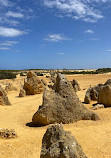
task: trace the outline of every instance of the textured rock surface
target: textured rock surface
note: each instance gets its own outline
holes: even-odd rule
[[[81,90],[80,87],[80,86],[77,81],[73,79],[71,82],[72,85],[75,91],[76,92]]]
[[[27,79],[24,81],[24,85],[23,88],[26,92],[26,95],[31,95],[38,94],[42,93],[44,88],[43,84],[39,79],[37,76],[38,75],[36,75],[30,71],[27,75]]]
[[[9,101],[8,97],[6,93],[0,85],[0,105],[11,105]]]
[[[48,88],[45,89],[43,96],[43,102],[42,106],[39,106],[39,108],[37,112],[34,115],[32,119],[33,122],[38,125],[45,125],[57,122],[58,123],[69,123],[74,122],[80,120],[97,120],[99,119],[97,115],[95,113],[91,112],[87,109],[85,107],[79,100],[79,99],[74,91],[72,86],[70,82],[68,81],[64,75],[59,74],[56,79],[56,82],[54,88],[56,90],[52,90]]]
[[[26,95],[26,93],[24,89],[20,89],[19,96],[20,97],[25,97]]]
[[[86,104],[90,104],[90,102],[91,100],[96,101],[98,100],[98,96],[99,92],[100,91],[102,86],[104,85],[102,84],[98,84],[98,85],[94,87],[90,87],[86,92],[85,96],[84,101]]]
[[[18,137],[17,136],[17,135],[14,129],[9,130],[7,129],[2,129],[1,127],[0,132],[0,137],[3,138],[7,138],[5,139],[12,138]]]
[[[91,109],[96,110],[97,110],[101,108],[104,108],[104,105],[102,104],[98,104],[96,105]]]
[[[98,102],[100,104],[102,104],[106,107],[111,106],[111,86],[109,85],[104,85],[106,86],[102,86],[100,92],[99,91]]]
[[[42,148],[40,158],[87,158],[84,153],[81,147],[75,138],[71,133],[72,132],[68,132],[64,130],[62,125],[60,124],[61,125],[57,124],[55,124],[53,125],[48,127],[48,128],[45,134],[44,135],[42,142]]]
[[[44,79],[41,79],[41,83],[42,82],[44,86],[47,86],[47,84]]]
[[[108,79],[105,83],[104,85],[110,85],[111,87],[111,79]]]

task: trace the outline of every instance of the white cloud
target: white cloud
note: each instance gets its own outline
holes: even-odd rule
[[[8,27],[16,26],[21,25],[23,26],[25,24],[21,22],[24,22],[20,20],[23,19],[25,21],[31,19],[31,20],[35,18],[35,14],[37,13],[32,12],[36,10],[34,9],[32,9],[34,5],[34,3],[32,2],[26,3],[26,5],[21,6],[19,2],[19,0],[15,1],[11,0],[0,0],[0,24],[5,24],[3,25],[7,24],[9,25]]]
[[[6,47],[0,47],[0,50],[10,50],[10,48]]]
[[[105,51],[110,52],[111,52],[111,49],[109,49]]]
[[[69,38],[63,35],[59,34],[49,34],[47,38],[46,38],[43,40],[56,42],[66,40],[71,40]]]
[[[69,16],[77,20],[80,19],[86,22],[90,22],[93,23],[98,21],[98,20],[103,18],[104,17],[100,9],[97,9],[97,5],[99,5],[101,3],[105,3],[111,1],[109,0],[44,0],[44,5],[50,8],[56,8],[59,12],[60,13],[66,16],[71,15]]]
[[[19,43],[20,42],[14,41],[5,41],[4,43],[0,43],[0,46],[12,46]]]
[[[0,23],[3,24],[8,24],[12,26],[16,26],[19,25],[19,21],[10,19],[3,16],[4,17],[0,17]]]
[[[23,31],[17,29],[4,27],[0,27],[0,36],[9,37],[13,37],[22,35],[27,34],[25,33],[27,32]]]
[[[24,16],[22,13],[12,12],[13,11],[8,11],[6,14],[7,18],[8,17],[21,18],[25,17]]]
[[[87,30],[83,33],[92,34],[94,34],[94,31],[92,30]]]

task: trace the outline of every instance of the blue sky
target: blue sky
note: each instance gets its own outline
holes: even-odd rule
[[[58,68],[81,69],[88,69],[106,67],[111,67],[111,4],[111,0],[0,0],[0,69],[15,69],[46,68]]]

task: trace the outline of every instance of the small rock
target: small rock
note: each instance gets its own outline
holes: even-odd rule
[[[104,105],[102,104],[98,104],[96,105],[91,109],[96,110],[98,110],[100,108],[104,108]]]
[[[18,136],[17,135],[14,129],[8,130],[9,129],[4,129],[0,128],[0,137],[2,138],[6,138],[6,139],[10,138],[14,138]]]
[[[24,89],[20,89],[19,97],[25,97],[26,95],[26,93]]]

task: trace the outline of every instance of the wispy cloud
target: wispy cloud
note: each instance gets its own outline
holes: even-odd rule
[[[6,47],[0,47],[0,50],[10,50],[10,48]]]
[[[34,9],[32,9],[34,4],[33,5],[34,0],[32,3],[32,7],[31,5],[28,4],[30,3],[25,3],[27,4],[22,6],[22,4],[21,6],[19,0],[11,2],[13,1],[11,0],[0,0],[0,25],[6,25],[6,27],[8,23],[8,27],[17,26],[21,25],[22,26],[24,25],[24,21],[31,19],[34,19],[35,18],[35,14],[33,12]]]
[[[65,36],[66,35],[56,34],[49,34],[47,38],[46,38],[43,40],[55,42],[67,40],[69,40],[71,39]]]
[[[105,4],[106,3],[110,1],[111,0],[44,0],[44,5],[50,8],[55,8],[59,11],[60,15],[66,16],[71,15],[69,16],[77,20],[80,19],[86,22],[90,22],[93,23],[98,21],[98,20],[103,18],[104,16],[101,10],[96,8],[98,7],[97,6],[103,3]]]
[[[60,52],[56,54],[60,55],[64,55],[66,53],[62,52]]]
[[[22,13],[12,12],[13,11],[8,11],[6,14],[7,18],[8,17],[21,18],[25,17],[24,16]]]
[[[6,51],[10,50],[12,52],[20,52],[20,50],[13,49],[14,46],[20,42],[14,41],[6,41],[1,43],[0,44],[0,50]]]
[[[94,31],[89,29],[83,32],[89,34],[94,34]]]
[[[27,33],[28,32],[22,31],[17,29],[4,27],[0,27],[0,36],[7,37],[13,37],[23,35]]]
[[[0,43],[0,46],[12,46],[19,43],[20,42],[14,41],[6,41],[2,43]]]
[[[0,5],[3,6],[7,7],[12,6],[12,2],[11,2],[8,0],[0,0]]]
[[[110,52],[111,52],[111,49],[109,49],[105,51]]]

